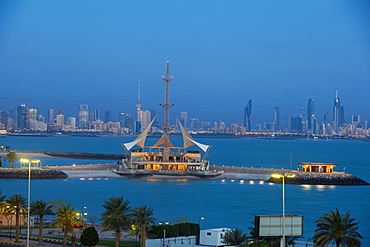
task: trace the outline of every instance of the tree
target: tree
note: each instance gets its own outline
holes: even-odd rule
[[[14,167],[14,160],[17,160],[18,158],[17,154],[14,152],[11,151],[7,153],[6,157],[9,161],[11,169],[12,168]]]
[[[44,216],[51,215],[55,214],[54,213],[52,209],[52,205],[51,205],[47,202],[40,200],[36,200],[31,203],[30,212],[31,215],[38,215],[39,217],[39,243],[40,247],[42,244],[42,240],[43,236],[42,232],[43,228],[43,220]]]
[[[6,200],[6,202],[9,206],[9,208],[7,208],[7,212],[9,213],[13,213],[15,214],[16,222],[16,238],[15,242],[19,242],[19,231],[20,219],[20,215],[24,213],[26,210],[26,198],[19,194],[14,194]]]
[[[151,224],[155,224],[156,220],[153,216],[153,209],[144,205],[145,206],[138,207],[132,210],[132,214],[133,220],[135,224],[139,225],[140,233],[141,247],[146,247],[146,233]]]
[[[99,241],[99,236],[95,228],[96,227],[91,226],[84,229],[80,239],[82,244],[85,246],[89,246],[91,247],[96,245]]]
[[[93,227],[97,219],[97,217],[92,215],[88,215],[87,218],[88,222],[89,220],[91,224]]]
[[[245,233],[244,235],[243,232],[241,229],[232,229],[226,231],[223,238],[223,243],[227,244],[225,245],[230,245],[237,246],[242,244],[246,241],[247,237]]]
[[[360,239],[362,236],[357,232],[358,228],[358,223],[354,223],[355,218],[350,218],[349,210],[346,214],[341,214],[337,208],[336,211],[332,211],[325,213],[316,222],[317,230],[316,228],[315,233],[313,239],[316,246],[326,246],[331,243],[335,243],[337,247],[342,246],[347,246],[358,247],[362,245]]]
[[[131,224],[131,208],[129,205],[129,201],[123,199],[123,195],[122,197],[113,197],[108,199],[104,201],[103,207],[105,208],[105,212],[101,213],[102,217],[100,219],[105,230],[115,230],[115,247],[119,247],[121,231],[128,229]]]
[[[75,227],[73,226],[79,225],[83,222],[78,221],[77,213],[78,212],[74,210],[74,208],[69,205],[65,206],[63,206],[59,207],[56,213],[57,217],[56,216],[55,223],[56,225],[60,225],[63,227],[64,233],[63,243],[63,247],[66,247],[67,236],[69,232],[70,234],[71,232],[72,246],[75,246],[76,232]]]

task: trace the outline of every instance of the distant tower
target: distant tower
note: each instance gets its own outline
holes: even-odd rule
[[[22,129],[26,128],[27,114],[26,106],[25,104],[21,104],[17,109],[17,125],[18,129]]]
[[[78,120],[78,124],[80,129],[87,129],[89,112],[88,111],[88,105],[86,104],[81,104],[79,105]]]
[[[338,96],[338,91],[336,91],[336,96],[334,100],[333,115],[333,126],[334,130],[338,130],[341,125],[345,123],[344,111],[344,107],[341,104],[341,102]]]
[[[104,113],[104,122],[107,123],[112,121],[111,112],[110,110],[106,110]]]
[[[50,123],[54,123],[55,119],[54,114],[55,113],[54,109],[48,109],[48,122]]]
[[[273,127],[273,131],[277,131],[280,130],[280,125],[279,123],[280,119],[279,121],[280,115],[280,108],[281,107],[278,106],[274,107],[274,116]]]
[[[308,126],[307,124],[307,129],[311,129],[313,128],[312,124],[312,120],[314,113],[314,100],[313,98],[309,98],[308,102],[307,113],[306,118],[307,116],[307,120]]]
[[[188,128],[188,111],[187,113],[184,109],[181,113],[181,124],[186,128]]]
[[[137,109],[136,108],[137,114],[137,122],[141,122],[142,120],[142,113],[141,106],[142,106],[141,102],[140,87],[140,79],[138,82],[138,100],[136,105]]]
[[[247,132],[250,132],[251,130],[251,120],[250,122],[252,107],[252,100],[250,99],[247,104],[245,108],[244,109],[244,127],[245,127]]]
[[[361,115],[352,115],[352,124],[355,128],[359,128],[362,127],[361,124]]]

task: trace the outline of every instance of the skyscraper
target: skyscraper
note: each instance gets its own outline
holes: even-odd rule
[[[26,106],[25,104],[21,104],[17,109],[17,125],[18,129],[22,129],[26,128],[27,113]]]
[[[111,112],[112,111],[107,110],[106,112],[105,110],[104,118],[104,122],[107,123],[112,121]]]
[[[188,128],[188,111],[187,113],[184,109],[181,113],[181,124],[186,128]]]
[[[80,129],[87,129],[88,125],[88,118],[89,114],[88,109],[88,105],[86,104],[81,104],[79,105],[78,120],[78,125]]]
[[[308,102],[307,113],[306,115],[307,119],[307,129],[311,129],[311,131],[313,127],[312,126],[312,118],[314,114],[314,100],[313,98],[309,98]]]
[[[54,123],[55,119],[54,114],[54,109],[48,109],[48,123]]]
[[[333,128],[336,132],[341,125],[345,123],[344,111],[344,107],[341,104],[341,102],[338,96],[338,91],[336,91],[336,98],[334,99],[333,116]]]
[[[247,132],[250,132],[251,130],[251,120],[250,122],[252,107],[252,100],[250,99],[247,104],[245,108],[244,109],[244,127],[245,127]]]
[[[274,107],[274,116],[273,127],[273,131],[276,131],[280,130],[280,123],[279,125],[280,119],[279,121],[280,115],[280,108],[281,107],[278,106]]]

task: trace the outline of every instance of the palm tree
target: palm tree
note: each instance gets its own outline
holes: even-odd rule
[[[116,241],[115,243],[115,247],[119,247],[120,241],[120,237],[121,231],[129,228],[131,221],[131,208],[129,205],[129,201],[123,199],[123,195],[122,197],[113,197],[108,199],[104,201],[103,207],[105,208],[105,212],[101,213],[102,217],[100,219],[105,230],[115,230],[115,237]]]
[[[43,227],[43,217],[49,215],[53,215],[52,205],[51,205],[47,202],[40,200],[38,201],[34,201],[31,203],[30,212],[31,215],[39,215],[39,243],[40,247],[42,244],[42,240],[43,234],[42,235]]]
[[[69,205],[65,206],[60,206],[56,212],[57,218],[56,216],[55,223],[56,225],[60,225],[63,227],[64,233],[63,243],[63,247],[66,247],[67,236],[69,232],[70,234],[71,232],[72,246],[75,246],[76,232],[74,226],[82,223],[78,220],[77,211],[73,210],[75,209]]]
[[[134,224],[139,225],[140,229],[140,233],[141,247],[146,247],[146,233],[147,229],[150,225],[151,224],[155,224],[156,220],[153,216],[153,209],[144,205],[145,206],[138,207],[132,210],[132,213]]]
[[[9,208],[7,210],[8,213],[14,213],[16,217],[16,238],[15,242],[19,242],[19,228],[20,214],[25,212],[26,210],[26,198],[19,194],[14,194],[6,200],[6,202],[9,206]]]
[[[331,211],[325,214],[316,221],[317,228],[313,238],[316,246],[326,246],[331,243],[335,243],[337,247],[342,246],[349,246],[358,247],[362,245],[360,239],[362,236],[357,232],[358,228],[358,223],[354,223],[355,218],[350,218],[349,212],[341,215],[337,208],[335,212]]]
[[[223,239],[223,243],[227,244],[228,245],[237,246],[242,244],[246,241],[247,237],[246,234],[243,234],[243,230],[239,229],[232,229],[225,232]]]
[[[14,167],[14,160],[17,160],[18,158],[17,154],[14,152],[10,151],[6,156],[6,157],[9,161],[11,169],[12,168]]]

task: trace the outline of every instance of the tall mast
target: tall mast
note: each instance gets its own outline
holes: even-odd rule
[[[169,123],[170,109],[173,105],[170,104],[170,83],[173,77],[171,76],[170,75],[170,63],[171,62],[167,61],[166,74],[165,78],[164,76],[162,77],[165,84],[165,93],[164,104],[161,104],[164,110],[164,126],[162,127],[163,133],[163,137],[162,135],[163,141],[163,159],[164,163],[169,161],[170,149],[170,142],[168,138],[169,131],[173,128],[171,128]],[[167,170],[167,165],[164,165],[162,169]]]
[[[142,118],[141,120],[141,105],[142,107],[140,96],[140,79],[138,82],[138,100],[136,105],[137,109],[136,108],[137,114],[137,121],[140,122],[141,122]]]
[[[160,105],[163,107],[164,111],[164,125],[162,129],[165,134],[168,134],[171,129],[170,124],[169,126],[170,118],[169,120],[170,114],[170,109],[173,105],[170,104],[170,83],[173,77],[171,76],[170,75],[170,63],[171,62],[167,61],[166,74],[165,78],[164,76],[162,77],[164,82],[165,82],[165,93],[164,104]]]

